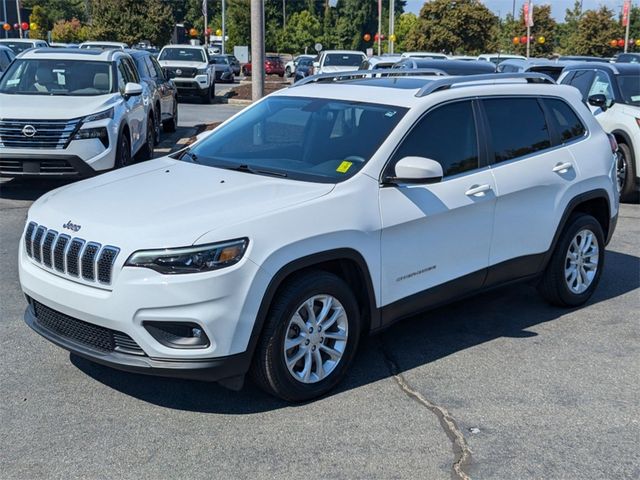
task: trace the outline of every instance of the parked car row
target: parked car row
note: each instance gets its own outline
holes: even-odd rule
[[[167,131],[175,131],[178,122],[177,91],[174,83],[166,78],[158,62],[151,53],[141,50],[119,49],[92,49],[32,48],[21,53],[11,63],[0,79],[0,176],[24,177],[35,176],[60,177],[83,177],[114,168],[124,167],[136,160],[146,160],[153,156],[154,147],[160,139],[161,126]]]

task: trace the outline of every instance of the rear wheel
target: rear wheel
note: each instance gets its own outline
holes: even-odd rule
[[[266,320],[263,332],[257,346],[251,372],[256,383],[267,392],[284,400],[297,402],[311,399],[323,395],[336,386],[344,376],[354,357],[360,334],[359,309],[355,298],[349,287],[342,279],[328,272],[316,271],[295,278],[285,284],[275,297]]]
[[[571,216],[557,244],[539,285],[539,291],[546,300],[555,305],[566,307],[575,307],[583,304],[590,298],[598,284],[604,264],[604,252],[605,244],[604,235],[601,225],[593,216],[585,214],[576,214]]]
[[[288,65],[285,70],[285,73],[287,77],[291,77],[292,73],[292,71],[290,67]]]

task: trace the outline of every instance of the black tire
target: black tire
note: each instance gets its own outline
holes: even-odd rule
[[[212,83],[205,93],[202,95],[201,99],[203,104],[210,104],[214,103],[215,97],[215,83]]]
[[[538,286],[539,293],[551,304],[563,307],[574,307],[584,304],[591,296],[597,287],[604,267],[605,249],[605,241],[602,227],[595,217],[587,214],[577,213],[570,217],[558,241]],[[598,250],[596,271],[588,287],[582,293],[577,293],[571,290],[565,275],[565,269],[568,265],[569,261],[567,257],[573,240],[579,233],[585,230],[591,232],[597,241]]]
[[[175,132],[177,128],[178,118],[178,112],[177,97],[174,101],[173,115],[171,119],[163,121],[163,130],[170,133]]]
[[[292,278],[280,289],[274,298],[265,322],[264,327],[256,348],[250,373],[255,383],[268,393],[287,401],[300,402],[319,397],[334,388],[344,377],[356,353],[361,329],[358,304],[348,285],[340,278],[330,273],[322,271],[313,271]],[[347,316],[348,334],[342,356],[333,369],[324,379],[309,383],[296,380],[285,363],[284,342],[288,335],[289,321],[302,303],[314,296],[323,294],[332,296],[340,302]]]
[[[154,116],[150,115],[148,119],[145,144],[142,147],[137,155],[137,160],[142,161],[151,159],[153,156],[155,143],[156,131]]]
[[[620,191],[620,200],[624,202],[638,202],[638,193],[635,189],[635,179],[637,174],[630,147],[624,143],[619,143],[617,172],[619,181]]]
[[[116,158],[114,164],[114,168],[122,168],[131,165],[132,161],[131,150],[129,139],[127,135],[123,133],[121,133],[118,139],[118,145],[116,149]]]
[[[286,67],[285,72],[285,74],[288,78],[292,76],[292,71],[290,67]]]

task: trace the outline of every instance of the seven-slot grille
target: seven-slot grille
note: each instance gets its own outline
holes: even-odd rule
[[[145,355],[144,351],[131,337],[124,333],[82,321],[52,309],[30,298],[34,314],[39,324],[50,331],[69,340],[103,352],[111,352],[115,351],[128,354]]]
[[[34,222],[29,222],[25,234],[25,249],[28,256],[38,263],[46,267],[74,277],[80,277],[84,280],[110,286],[112,279],[113,266],[120,249],[111,245],[104,246],[95,242],[88,242],[80,238],[72,238],[68,235],[58,233]]]
[[[0,147],[23,148],[62,149],[66,148],[80,126],[81,118],[69,120],[38,120],[4,119],[0,119]]]

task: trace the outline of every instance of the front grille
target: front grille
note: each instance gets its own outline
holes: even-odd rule
[[[25,234],[25,250],[28,256],[43,266],[74,277],[81,277],[85,280],[106,285],[110,285],[112,281],[113,267],[120,250],[116,247],[108,245],[104,247],[100,244],[79,238],[72,238],[68,235],[58,233],[34,222],[29,222]]]
[[[197,74],[197,69],[189,67],[165,67],[165,72],[169,78],[194,78]],[[177,72],[180,71],[180,73]]]
[[[21,159],[10,159],[0,159],[0,173],[11,175],[36,174],[53,176],[60,175],[77,175],[78,173],[73,166],[69,164],[66,160],[43,160]],[[0,142],[0,147],[3,145]]]
[[[12,119],[0,119],[0,147],[19,148],[60,149],[66,148],[80,126],[81,118],[69,120],[34,120]]]
[[[111,352],[115,351],[138,355],[146,355],[141,347],[130,337],[124,333],[88,323],[52,309],[30,298],[34,314],[40,326],[64,338],[102,352]]]

